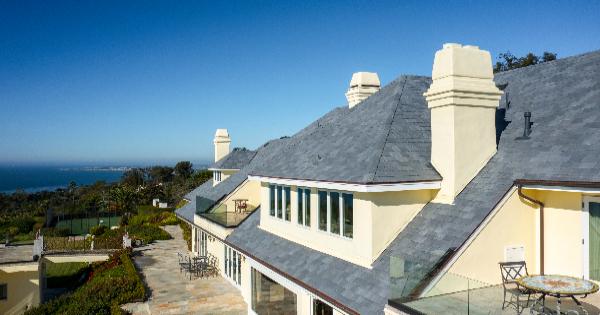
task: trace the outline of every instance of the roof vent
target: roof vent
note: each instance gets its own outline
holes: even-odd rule
[[[524,112],[524,127],[523,134],[522,136],[517,138],[517,140],[524,140],[529,139],[529,136],[531,132],[531,128],[533,124],[533,122],[531,122],[531,112]]]
[[[373,94],[379,91],[381,85],[377,73],[367,72],[357,72],[352,75],[349,88],[345,95],[348,101],[349,108],[351,108],[358,104]]]

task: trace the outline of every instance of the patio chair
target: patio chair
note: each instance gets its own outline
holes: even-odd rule
[[[531,295],[535,293],[519,285],[515,280],[528,275],[527,267],[525,261],[519,261],[517,262],[503,262],[499,263],[501,272],[503,289],[504,289],[504,296],[502,310],[504,310],[507,306],[511,305],[515,306],[518,314],[520,314],[525,308],[529,306]],[[525,307],[521,305],[521,298],[527,296]],[[511,295],[507,301],[507,294]]]
[[[191,264],[188,257],[178,252],[177,254],[178,256],[178,261],[180,268],[180,273],[183,271],[187,272],[189,269],[191,265]]]

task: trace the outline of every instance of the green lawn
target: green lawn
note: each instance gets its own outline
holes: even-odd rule
[[[49,288],[53,288],[72,287],[78,284],[79,281],[82,276],[89,268],[89,264],[84,262],[79,262],[57,263],[47,262],[46,267],[47,284]]]
[[[103,222],[100,224],[109,227],[109,221],[111,226],[115,226],[119,224],[120,216],[115,216],[111,217],[106,217],[94,218],[89,218],[66,220],[62,220],[57,223],[56,228],[65,228],[72,229],[71,234],[78,235],[84,235],[89,233],[90,226],[91,227],[99,224],[99,220]],[[72,225],[70,224],[72,220]]]

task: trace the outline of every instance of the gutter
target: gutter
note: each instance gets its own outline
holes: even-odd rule
[[[544,203],[538,200],[526,195],[522,192],[523,184],[519,181],[514,181],[518,186],[518,196],[530,202],[539,206],[540,210],[539,225],[540,223],[540,274],[544,276],[544,256],[545,258],[544,249]]]

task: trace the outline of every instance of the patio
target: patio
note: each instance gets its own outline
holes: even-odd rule
[[[517,314],[516,310],[514,306],[509,306],[502,310],[503,300],[503,289],[501,285],[487,287],[434,296],[403,303],[406,306],[414,310],[427,314],[485,314],[512,315]],[[596,293],[584,298],[578,297],[584,308],[589,314],[600,314],[600,293]],[[568,314],[580,314],[580,308],[569,298],[561,298],[561,311]],[[547,314],[551,314],[549,311],[555,310],[557,303],[556,298],[547,297],[546,302]],[[530,314],[530,308],[525,308],[521,314]]]
[[[173,240],[159,241],[138,250],[140,255],[135,257],[135,262],[138,268],[142,271],[145,281],[151,292],[149,300],[143,303],[134,303],[121,306],[126,310],[134,314],[247,314],[247,306],[238,290],[221,276],[198,278],[190,280],[188,275],[179,271],[177,252],[187,252],[187,246],[182,237],[181,229],[177,226],[166,226],[165,229],[173,236]]]

